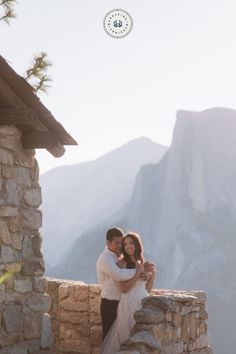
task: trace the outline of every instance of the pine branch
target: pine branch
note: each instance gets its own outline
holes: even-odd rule
[[[16,5],[16,0],[2,0],[0,4],[0,8],[2,6],[4,9],[4,13],[0,18],[0,22],[2,19],[5,23],[9,24],[10,21],[9,20],[13,18],[16,18],[16,14],[14,12],[14,8],[13,10],[15,3]]]
[[[50,77],[46,74],[46,72],[49,66],[53,66],[51,62],[46,59],[47,55],[44,51],[37,56],[34,57],[34,61],[32,67],[26,71],[26,74],[25,79],[31,84],[34,89],[36,93],[40,91],[43,92],[47,92],[47,89],[51,86],[46,83],[52,81]]]
[[[0,2],[0,6],[4,5],[8,7],[9,7],[13,6],[16,2],[16,0],[3,0]]]
[[[51,87],[51,86],[47,84],[48,82],[52,81],[47,75],[43,75],[40,79],[37,85],[34,86],[36,93],[40,91],[44,92],[45,93],[46,93],[48,88]]]
[[[34,58],[34,62],[31,68],[26,71],[25,79],[30,82],[36,93],[40,91],[46,92],[49,87],[48,82],[52,81],[46,73],[48,67],[52,65],[52,63],[46,59],[47,55],[44,51]],[[0,9],[4,11],[0,15],[0,21],[3,21],[9,25],[10,19],[17,17],[14,11],[14,5],[18,2],[15,0],[0,0]]]
[[[10,21],[8,20],[16,17],[16,16],[12,10],[10,8],[9,10],[5,12],[5,13],[1,18],[0,16],[0,20],[2,20],[8,24],[9,24]]]

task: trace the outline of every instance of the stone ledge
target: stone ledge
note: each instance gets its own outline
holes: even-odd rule
[[[207,337],[207,325],[206,294],[202,291],[189,291],[170,289],[155,289],[151,292],[151,296],[143,299],[143,307],[135,313],[136,324],[128,341],[122,345],[119,353],[124,354],[146,354],[150,353],[169,354],[185,353],[192,354],[212,354]],[[53,326],[55,342],[55,347],[59,351],[51,354],[64,354],[66,345],[67,354],[73,354],[70,352],[74,340],[79,340],[86,344],[83,348],[82,353],[98,354],[101,341],[100,294],[101,290],[99,285],[95,284],[87,284],[81,281],[68,280],[53,278],[45,278],[48,282],[48,293],[53,297],[52,302],[53,304],[50,313],[53,320]],[[39,354],[48,354],[44,351]]]

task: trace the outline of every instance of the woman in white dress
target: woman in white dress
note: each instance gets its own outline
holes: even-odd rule
[[[117,316],[116,320],[107,334],[102,344],[100,354],[115,354],[119,349],[121,344],[125,342],[130,336],[131,331],[135,323],[134,316],[134,312],[140,309],[142,306],[141,302],[144,297],[148,296],[152,288],[154,282],[156,271],[155,264],[148,262],[144,263],[143,250],[139,235],[135,233],[129,233],[124,237],[122,251],[123,257],[118,262],[118,266],[122,268],[137,268],[136,276],[130,280],[121,282],[120,283],[122,294],[118,307]],[[150,276],[149,280],[146,282],[140,279],[140,274],[144,271],[149,272]]]

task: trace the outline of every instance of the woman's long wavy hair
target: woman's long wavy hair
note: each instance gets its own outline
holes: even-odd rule
[[[143,251],[143,247],[141,242],[140,237],[137,233],[135,233],[131,232],[133,233],[129,233],[123,238],[122,245],[122,251],[124,258],[124,259],[127,264],[127,268],[135,268],[135,263],[131,261],[131,259],[130,255],[126,253],[124,245],[124,241],[128,238],[131,238],[134,244],[135,248],[134,257],[136,261],[141,261],[142,265],[144,262]]]

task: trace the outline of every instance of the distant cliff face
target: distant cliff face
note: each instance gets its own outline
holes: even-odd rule
[[[158,286],[205,290],[209,293],[210,330],[217,353],[231,354],[236,343],[232,330],[235,326],[236,311],[231,308],[228,304],[233,301],[236,290],[236,275],[232,269],[236,269],[236,259],[235,255],[236,241],[236,111],[227,109],[211,109],[200,113],[179,111],[172,144],[168,152],[159,164],[142,167],[137,178],[132,198],[127,213],[126,224],[141,233],[145,248],[150,257],[156,261],[159,266],[159,277]],[[227,348],[223,344],[227,343]]]

